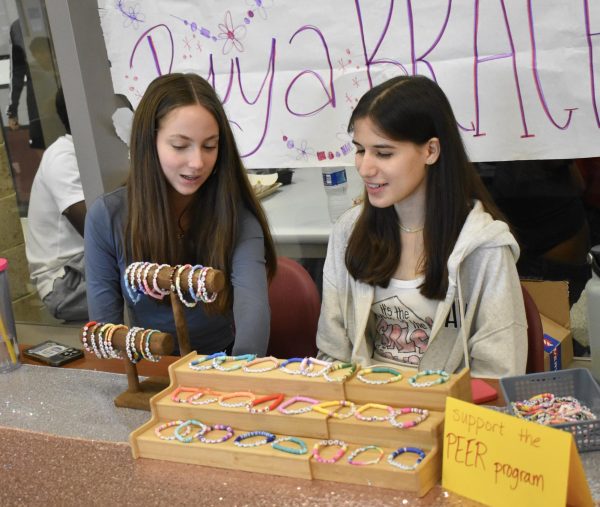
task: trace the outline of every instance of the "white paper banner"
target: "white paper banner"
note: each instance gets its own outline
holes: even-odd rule
[[[149,82],[159,75],[174,71],[193,71],[208,79],[219,94],[225,106],[247,167],[292,167],[353,164],[353,148],[345,128],[354,105],[370,87],[398,74],[422,74],[436,79],[450,99],[470,157],[475,161],[586,157],[600,155],[600,0],[298,0],[97,0],[116,93],[124,93],[135,107]]]

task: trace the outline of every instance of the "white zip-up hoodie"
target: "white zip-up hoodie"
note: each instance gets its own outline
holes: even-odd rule
[[[440,369],[453,373],[466,366],[470,368],[472,377],[498,378],[524,374],[527,358],[527,327],[522,292],[515,264],[519,254],[519,246],[504,222],[495,220],[484,209],[481,203],[476,200],[467,218],[448,261],[449,285],[445,299],[438,305],[433,322],[428,347],[419,364],[419,370]],[[373,363],[373,343],[365,334],[374,296],[374,287],[356,280],[349,275],[345,265],[345,255],[348,239],[362,208],[358,206],[344,213],[334,226],[329,242],[323,277],[323,297],[317,335],[317,340],[320,356],[346,361],[353,361],[365,366]],[[457,301],[461,324],[459,329],[444,326],[455,301]]]

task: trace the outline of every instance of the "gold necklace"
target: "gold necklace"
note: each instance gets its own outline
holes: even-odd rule
[[[409,233],[416,233],[421,231],[424,229],[424,225],[420,227],[413,229],[406,227],[401,224],[399,224],[400,229],[404,232]]]

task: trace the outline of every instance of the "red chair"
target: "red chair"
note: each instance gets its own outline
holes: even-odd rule
[[[298,262],[286,257],[278,257],[277,272],[269,287],[269,300],[271,312],[270,337],[267,354],[279,358],[302,357],[314,357],[317,352],[316,339],[317,325],[320,312],[320,296],[316,285],[310,275]]]
[[[526,367],[526,373],[544,372],[544,344],[542,323],[538,309],[533,299],[525,287],[521,286],[523,295],[527,323],[528,327],[527,331],[528,339],[528,355]]]

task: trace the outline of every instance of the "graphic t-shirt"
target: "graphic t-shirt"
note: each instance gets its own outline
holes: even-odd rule
[[[374,297],[369,324],[369,332],[374,342],[374,360],[382,362],[390,362],[399,363],[405,366],[417,367],[428,345],[433,320],[439,301],[426,298],[420,294],[418,287],[423,283],[424,277],[408,281],[391,279],[387,288],[376,287]]]

